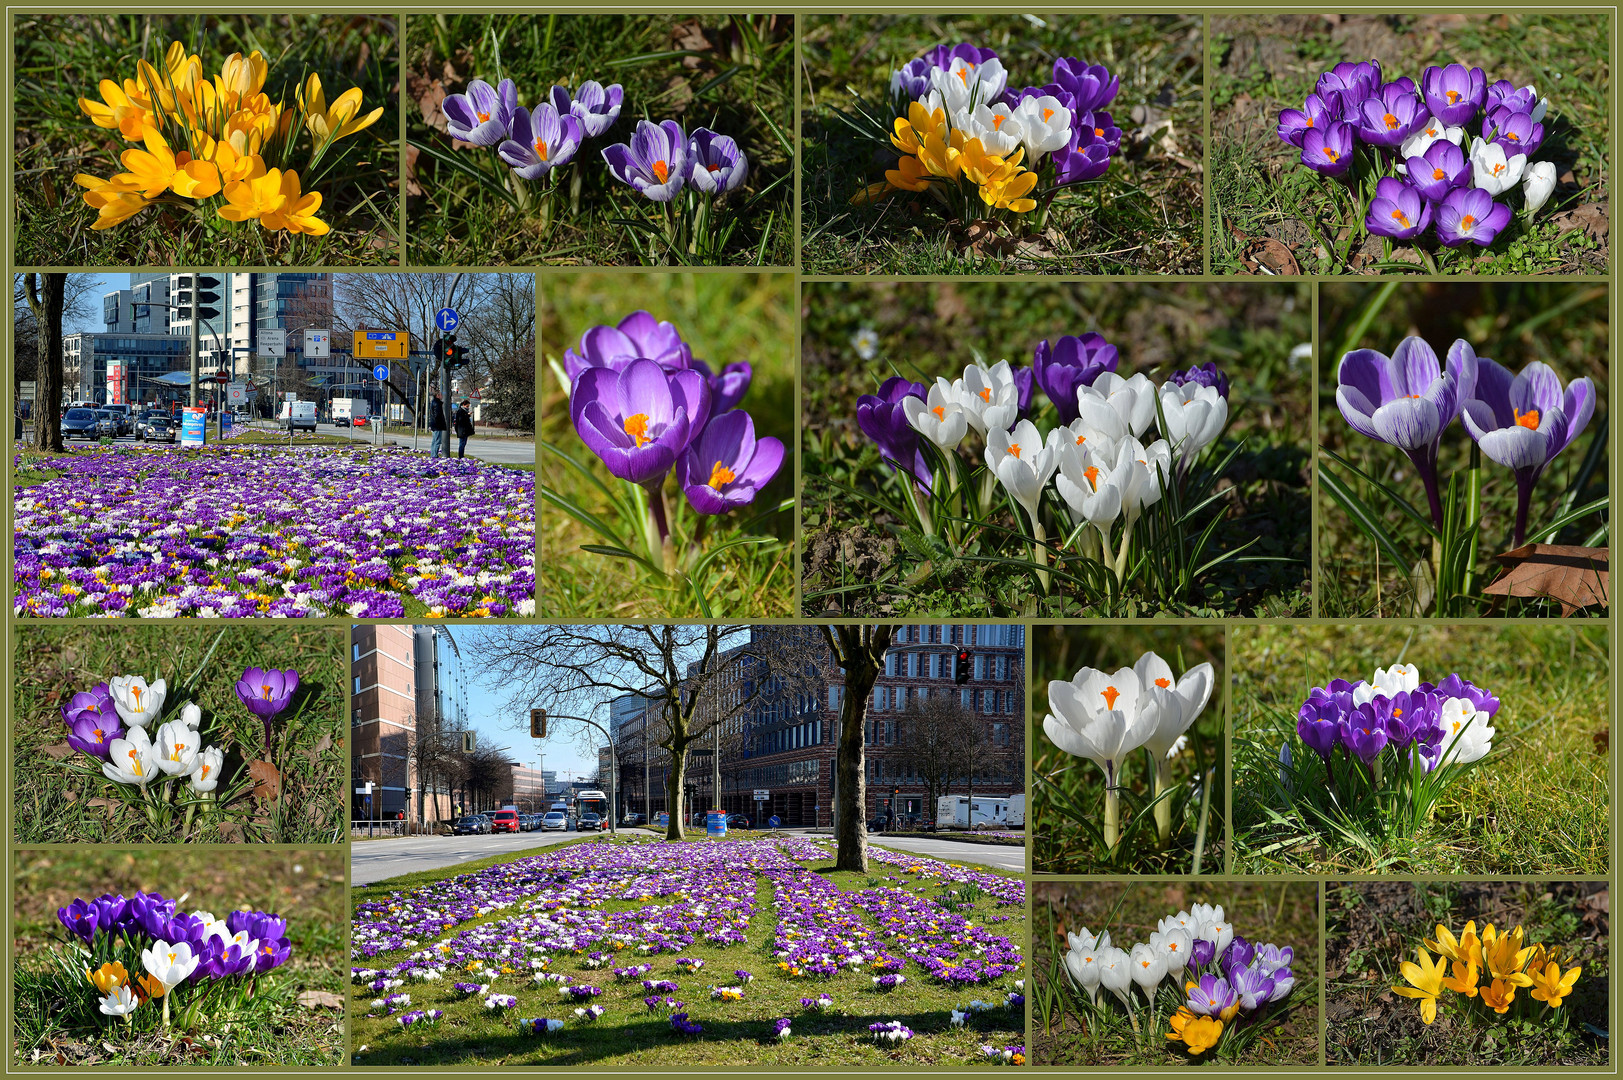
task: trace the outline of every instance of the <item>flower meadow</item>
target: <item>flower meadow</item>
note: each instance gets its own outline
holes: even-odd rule
[[[173,1028],[186,1032],[224,1029],[246,1008],[260,978],[286,963],[292,954],[286,917],[254,910],[231,910],[222,919],[205,910],[180,911],[181,899],[169,899],[156,892],[137,892],[134,896],[106,895],[90,900],[79,898],[56,912],[60,924],[72,936],[53,953],[53,962],[84,995],[95,998],[105,1027],[100,1037],[122,1039],[134,1033]]]
[[[778,437],[758,433],[754,416],[743,406],[755,373],[748,358],[711,364],[696,356],[676,324],[637,310],[616,323],[590,326],[554,367],[559,383],[568,388],[568,411],[575,434],[616,485],[605,484],[597,470],[568,451],[548,446],[562,463],[608,501],[610,515],[582,505],[558,487],[542,484],[542,498],[596,534],[601,543],[582,546],[587,552],[631,562],[654,581],[675,587],[709,616],[709,572],[719,557],[743,545],[772,543],[774,538],[750,533],[792,506],[792,500],[756,501],[783,469],[786,447]],[[682,529],[672,527],[679,513],[686,522]]]
[[[1322,75],[1300,109],[1285,109],[1279,115],[1278,138],[1301,151],[1301,165],[1345,184],[1356,201],[1366,232],[1394,241],[1417,241],[1429,234],[1444,248],[1487,247],[1513,222],[1509,199],[1519,188],[1522,213],[1529,222],[1555,190],[1556,164],[1535,158],[1545,141],[1545,120],[1550,104],[1530,85],[1518,87],[1504,78],[1490,83],[1482,68],[1455,63],[1427,66],[1418,83],[1408,75],[1386,80],[1379,60],[1342,62]]]
[[[100,450],[49,460],[58,476],[15,491],[15,614],[26,617],[318,617],[399,618],[414,615],[496,617],[534,613],[534,481],[529,472],[492,467],[471,459],[429,462],[405,449],[358,446],[339,449],[230,445],[182,456],[163,450]]]
[[[462,1034],[513,1032],[536,1039],[535,1062],[589,1048],[622,1063],[637,1063],[645,1043],[625,1040],[652,1015],[668,1030],[659,1061],[774,1060],[774,1047],[810,1043],[840,1060],[878,1062],[908,1046],[905,1061],[974,1054],[993,1037],[1005,1043],[1023,1029],[1023,883],[1021,879],[873,847],[869,878],[818,873],[833,853],[824,841],[797,839],[704,842],[582,842],[399,892],[382,882],[357,898],[351,937],[355,981],[378,999],[357,1028],[358,1060],[374,1065],[419,1052],[380,1024],[407,1007],[437,1006]]]
[[[322,236],[331,226],[319,217],[324,197],[318,187],[342,182],[341,155],[333,145],[375,124],[384,112],[382,105],[365,111],[361,90],[351,86],[329,100],[318,73],[303,78],[291,102],[274,100],[264,91],[272,63],[259,51],[231,53],[209,74],[201,57],[174,40],[158,64],[139,59],[132,77],[101,79],[98,98],[80,97],[78,104],[88,121],[122,139],[129,147],[118,156],[124,170],[106,178],[88,172],[74,176],[86,203],[99,213],[91,229],[114,228],[156,205],[177,207],[241,227],[252,221],[265,231]]]
[[[1424,508],[1397,484],[1404,473],[1387,479],[1370,474],[1339,454],[1326,450],[1335,467],[1320,467],[1327,491],[1383,555],[1406,567],[1405,548],[1366,503],[1370,497],[1401,509],[1429,541],[1430,554],[1412,566],[1419,612],[1432,607],[1438,615],[1480,614],[1494,602],[1485,592],[1489,570],[1482,547],[1508,534],[1510,551],[1542,537],[1554,537],[1564,526],[1606,509],[1608,496],[1573,506],[1575,492],[1541,497],[1540,506],[1555,505],[1553,516],[1532,517],[1539,481],[1552,462],[1582,434],[1595,414],[1598,392],[1588,376],[1565,382],[1551,366],[1534,360],[1517,373],[1477,352],[1472,343],[1459,338],[1448,348],[1445,362],[1429,342],[1410,335],[1387,354],[1366,347],[1343,354],[1336,375],[1336,403],[1348,426],[1368,439],[1394,447],[1407,458],[1425,496]],[[1513,522],[1493,521],[1482,510],[1483,460],[1509,471],[1515,482],[1516,502]],[[1445,476],[1439,470],[1439,447],[1457,420],[1471,440],[1468,465]],[[1596,583],[1563,594],[1564,611],[1604,600],[1604,590]]]
[[[1223,905],[1196,904],[1161,919],[1147,940],[1124,948],[1112,944],[1108,930],[1095,935],[1083,927],[1065,936],[1070,947],[1063,959],[1064,970],[1079,999],[1086,993],[1086,1006],[1099,1024],[1116,1027],[1125,1012],[1136,1041],[1161,1035],[1169,1052],[1198,1056],[1209,1053],[1234,1063],[1260,1035],[1271,1009],[1281,1011],[1295,984],[1292,946],[1248,941],[1225,916]],[[1101,1004],[1100,990],[1110,992]]]

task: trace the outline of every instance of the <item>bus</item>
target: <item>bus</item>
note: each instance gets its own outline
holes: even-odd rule
[[[578,821],[578,816],[589,812],[597,814],[601,820],[607,823],[611,812],[607,795],[602,790],[588,789],[579,792],[575,799],[575,808]]]

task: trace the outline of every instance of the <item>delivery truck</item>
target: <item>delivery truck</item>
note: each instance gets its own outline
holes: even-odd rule
[[[938,829],[974,829],[1006,827],[1008,823],[1009,795],[975,795],[972,800],[969,796],[943,796],[938,799],[936,823]]]
[[[369,417],[369,403],[366,398],[334,397],[331,403],[331,415],[334,423],[341,425],[352,425],[355,420],[363,420]]]

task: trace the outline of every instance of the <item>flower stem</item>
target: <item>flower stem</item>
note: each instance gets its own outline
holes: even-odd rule
[[[1526,534],[1532,492],[1537,476],[1530,471],[1519,471],[1516,478],[1518,499],[1512,547],[1517,548],[1523,546]]]
[[[653,526],[653,531],[650,535],[651,544],[650,555],[663,572],[669,573],[671,563],[672,547],[662,481],[657,487],[650,485],[648,489],[650,520]]]
[[[1050,579],[1046,568],[1048,564],[1048,553],[1046,545],[1046,532],[1034,509],[1028,508],[1033,528],[1033,552],[1034,558],[1043,569],[1039,569],[1037,574],[1040,585],[1046,595],[1049,590]]]
[[[1107,786],[1105,792],[1105,798],[1103,832],[1107,851],[1115,851],[1119,837],[1119,796],[1113,763],[1106,762]]]
[[[1164,849],[1169,844],[1171,829],[1171,800],[1162,798],[1163,793],[1171,786],[1172,781],[1170,760],[1163,757],[1156,760],[1154,794],[1156,800],[1154,814],[1158,832],[1159,846]]]

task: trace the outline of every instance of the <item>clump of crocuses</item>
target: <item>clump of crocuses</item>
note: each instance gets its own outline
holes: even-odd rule
[[[1110,997],[1101,1005],[1100,990],[1106,990],[1122,1006],[1136,1035],[1158,1032],[1161,1016],[1167,1017],[1166,1046],[1197,1056],[1218,1047],[1222,1056],[1231,1057],[1248,1045],[1273,1007],[1287,998],[1294,986],[1293,947],[1251,942],[1240,936],[1220,905],[1197,904],[1161,919],[1147,941],[1122,948],[1112,944],[1108,930],[1096,935],[1083,928],[1067,935],[1069,948],[1063,960],[1068,979],[1103,1023],[1110,1023]],[[1149,1024],[1141,1029],[1139,997],[1150,1011]]]
[[[1392,993],[1415,1000],[1424,1024],[1434,1023],[1440,1005],[1451,1006],[1454,1014],[1478,1029],[1510,1018],[1547,1024],[1565,1020],[1562,1004],[1571,994],[1583,970],[1581,965],[1566,966],[1559,947],[1527,943],[1523,926],[1502,932],[1489,922],[1479,934],[1474,920],[1467,922],[1457,938],[1443,922],[1436,925],[1436,940],[1428,939],[1415,949],[1416,962],[1400,961],[1398,970],[1406,983],[1392,987]]]
[[[638,310],[614,325],[595,326],[583,332],[577,347],[565,351],[562,365],[569,384],[571,420],[582,441],[615,477],[632,486],[636,498],[646,506],[646,521],[641,524],[650,564],[664,568],[672,566],[667,484],[670,479],[695,513],[712,517],[749,507],[783,467],[784,444],[773,436],[758,436],[751,414],[739,407],[751,383],[753,371],[748,360],[735,361],[715,370],[694,355],[675,325]]]
[[[57,960],[76,986],[98,1000],[98,1010],[108,1021],[122,1020],[127,1030],[147,1032],[176,1023],[188,1032],[205,1020],[227,1024],[253,993],[255,979],[287,962],[293,952],[285,917],[256,910],[232,910],[221,920],[207,910],[179,911],[179,902],[155,892],[106,895],[90,900],[79,898],[57,911],[58,919],[71,935]]]
[[[1322,75],[1301,108],[1284,109],[1279,115],[1278,136],[1300,152],[1300,163],[1320,174],[1344,182],[1358,196],[1363,224],[1369,233],[1399,241],[1416,241],[1430,232],[1444,247],[1489,246],[1513,219],[1508,199],[1519,187],[1522,209],[1530,219],[1547,200],[1556,186],[1554,162],[1535,160],[1545,141],[1547,104],[1531,85],[1518,87],[1506,79],[1490,83],[1483,69],[1456,63],[1426,67],[1418,83],[1408,75],[1388,80],[1378,59],[1343,63]]]

